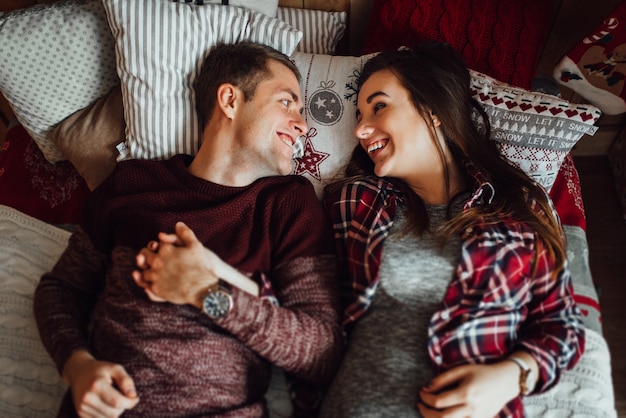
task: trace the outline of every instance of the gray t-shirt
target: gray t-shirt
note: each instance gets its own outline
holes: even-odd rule
[[[460,239],[449,239],[442,252],[438,240],[429,232],[418,238],[411,234],[400,235],[396,233],[406,222],[405,209],[400,203],[391,232],[384,242],[380,271],[380,281],[374,298],[368,312],[355,324],[349,339],[348,348],[342,363],[324,401],[321,418],[362,417],[420,417],[417,407],[419,389],[428,384],[434,376],[434,369],[427,353],[428,325],[433,314],[440,305],[460,256]],[[447,205],[427,206],[432,225],[436,227],[446,220]],[[460,204],[455,204],[454,212],[460,210]]]

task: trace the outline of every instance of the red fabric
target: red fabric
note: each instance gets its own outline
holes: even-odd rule
[[[568,153],[564,160],[549,194],[553,201],[557,212],[561,219],[563,225],[577,226],[586,231],[586,219],[585,215],[579,176],[574,164],[573,156]]]
[[[46,222],[56,224],[76,224],[80,219],[83,202],[89,191],[88,187],[72,165],[67,161],[52,164],[47,161],[35,143],[21,125],[17,125],[9,130],[5,141],[0,149],[0,204],[15,208],[31,216]]]
[[[507,1],[496,0],[375,0],[368,27],[363,54],[403,45],[410,46],[422,40],[434,40],[447,42],[462,55],[469,67],[512,85],[530,89],[544,44],[547,38],[555,11],[552,2],[541,0]]]
[[[621,2],[595,29],[568,51],[555,68],[554,77],[561,83],[582,96],[601,109],[605,114],[614,115],[626,112],[626,2]]]
[[[608,156],[612,172],[617,194],[618,200],[621,205],[624,222],[626,222],[626,132],[623,132],[615,139],[609,151]]]

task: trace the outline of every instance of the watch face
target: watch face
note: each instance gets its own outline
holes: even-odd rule
[[[232,299],[229,293],[223,290],[219,289],[208,294],[205,298],[203,302],[203,309],[206,314],[211,318],[216,319],[224,317],[229,311],[232,304]]]

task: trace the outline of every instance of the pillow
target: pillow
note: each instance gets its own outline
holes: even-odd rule
[[[541,93],[536,93],[502,83],[477,71],[471,71],[471,87],[473,95],[484,107],[490,119],[493,140],[497,141],[502,154],[549,190],[567,153],[585,133],[592,134],[596,129],[593,125],[601,115],[600,111],[592,105],[571,104],[557,97]],[[292,56],[303,76],[302,90],[305,107],[305,118],[310,128],[304,139],[304,155],[296,159],[293,172],[309,178],[315,187],[318,197],[322,198],[324,185],[343,174],[344,167],[358,142],[354,136],[357,88],[356,80],[363,64],[373,55],[350,57],[306,54],[295,52]]]
[[[303,35],[282,21],[242,8],[208,4],[200,6],[172,2],[168,0],[103,0],[114,39],[125,114],[126,134],[129,157],[134,158],[156,159],[167,158],[179,153],[195,154],[199,146],[200,134],[199,124],[195,109],[195,97],[192,86],[201,63],[208,49],[217,42],[234,42],[242,40],[250,40],[270,45],[290,56]]]
[[[301,42],[297,46],[296,51],[300,52],[316,54],[326,54],[331,55],[335,53],[337,45],[344,35],[346,27],[347,17],[347,12],[330,12],[318,10],[284,7],[278,7],[277,18],[285,22],[291,26],[301,31],[303,35]]]
[[[66,246],[70,233],[34,218],[29,217],[15,209],[0,204],[0,308],[0,416],[23,417],[55,417],[66,388],[59,375],[55,366],[41,342],[33,315],[32,300],[34,291],[42,274],[50,270]]]
[[[626,3],[621,2],[601,24],[591,33],[574,46],[563,56],[554,69],[553,76],[561,84],[569,88],[602,110],[605,114],[616,115],[626,112],[626,91],[624,87],[626,82],[626,32],[623,27],[626,20]]]
[[[272,17],[276,17],[278,5],[278,0],[256,0],[252,1],[240,0],[195,0],[194,3],[199,5],[212,3],[213,4],[228,5],[247,8],[264,14]],[[182,2],[189,3],[192,1],[190,0],[180,0]],[[172,0],[175,2],[179,0]]]
[[[45,222],[55,224],[76,224],[80,222],[82,214],[84,201],[89,193],[87,185],[69,161],[63,161],[56,163],[51,163],[46,160],[34,141],[21,124],[17,124],[8,129],[5,140],[0,147],[0,204],[9,206]]]
[[[100,0],[67,1],[15,11],[0,16],[0,91],[10,103],[18,121],[25,127],[48,161],[55,162],[66,159],[50,140],[50,132],[54,125],[109,91],[119,81],[116,73],[115,62],[114,41],[107,23],[105,12]]]
[[[557,212],[563,225],[576,226],[586,231],[587,223],[579,175],[571,151],[565,157],[550,191],[550,196]]]
[[[447,42],[462,55],[469,67],[486,74],[506,83],[530,89],[541,54],[549,33],[555,11],[554,2],[541,0],[508,1],[496,0],[469,1],[464,0],[374,0],[364,43],[364,53],[376,52],[384,49],[416,44],[419,40],[433,40]]]
[[[372,55],[357,57],[345,56],[318,55],[295,52],[292,56],[303,77],[301,87],[305,109],[304,118],[310,128],[303,139],[303,156],[295,159],[293,173],[307,177],[313,184],[319,198],[323,198],[323,189],[327,183],[344,175],[344,169],[349,160],[354,148],[358,143],[353,133],[356,122],[357,75],[364,64]]]
[[[530,91],[502,83],[488,76],[472,70],[471,88],[473,96],[483,106],[489,117],[491,125],[491,138],[497,142],[501,153],[539,183],[549,192],[556,178],[558,172],[567,154],[584,134],[593,135],[597,129],[594,125],[601,115],[600,110],[591,105],[570,103],[560,98],[543,93]],[[483,123],[477,118],[477,122],[480,127]]]
[[[73,165],[92,191],[100,183],[112,172],[119,152],[117,146],[125,140],[125,128],[123,116],[123,108],[120,85],[116,85],[109,93],[96,100],[93,104],[71,115],[54,128],[50,136],[52,141],[63,154]]]

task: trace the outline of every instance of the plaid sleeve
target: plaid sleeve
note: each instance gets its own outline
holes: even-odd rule
[[[339,191],[329,195],[326,199],[326,205],[333,227],[339,265],[345,267],[340,278],[340,282],[345,305],[343,324],[347,325],[357,320],[368,308],[376,288],[383,243],[391,227],[395,215],[396,199],[400,196],[390,183],[381,178],[369,178],[364,180],[344,185]]]

